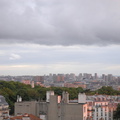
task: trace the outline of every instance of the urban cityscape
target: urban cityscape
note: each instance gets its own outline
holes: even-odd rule
[[[18,92],[20,90],[16,95],[14,104],[14,108],[11,108],[7,102],[4,96],[0,95],[0,106],[1,104],[0,113],[0,119],[3,120],[14,120],[18,119],[23,120],[73,120],[114,120],[115,116],[115,112],[120,102],[120,92],[116,94],[111,94],[114,88],[115,91],[120,91],[120,78],[119,76],[115,76],[111,74],[104,75],[106,74],[99,75],[96,73],[92,74],[88,73],[81,73],[78,75],[73,74],[75,73],[65,74],[52,74],[50,73],[49,75],[37,76],[0,76],[0,85],[4,85],[0,88],[0,93],[4,88],[4,93],[7,89],[10,93],[8,99],[12,97],[10,94],[14,94],[8,90],[10,90],[10,89],[14,91],[16,85],[19,86]],[[27,92],[27,90],[25,86],[32,90],[36,89],[40,90],[41,94],[45,94],[45,99],[37,98],[37,100],[35,100],[35,96],[34,95],[32,100],[25,100],[24,96],[29,96],[26,94],[35,94],[33,93],[25,93],[24,88]],[[68,90],[72,88],[75,88],[71,90],[74,91],[75,89],[79,90],[78,93],[77,98],[73,99],[72,98],[68,91],[62,91],[62,94],[60,94],[62,89],[61,88]],[[91,94],[86,91],[96,91],[95,94]],[[107,89],[110,94],[103,94],[107,91]],[[5,89],[5,85],[6,87],[8,83],[9,87]],[[99,93],[100,90],[103,90],[102,94]],[[85,92],[80,92],[80,90],[84,91]],[[15,112],[13,114],[11,110]],[[59,94],[54,94],[57,92]],[[45,90],[43,93],[43,89]],[[104,90],[105,87],[105,91]]]
[[[120,0],[0,0],[0,120],[120,120],[120,46]]]
[[[69,74],[52,74],[40,76],[36,75],[38,76],[29,76],[31,75],[27,76],[28,75],[24,76],[0,76],[0,80],[9,81],[17,81],[23,83],[27,85],[38,85],[44,87],[74,87],[74,88],[81,87],[84,89],[89,89],[94,91],[101,88],[103,86],[111,86],[116,90],[120,90],[120,76],[115,76],[111,74],[104,75],[106,74],[99,75],[96,73],[92,75],[93,74],[87,73],[81,73],[78,75],[73,74],[75,73],[71,73]]]

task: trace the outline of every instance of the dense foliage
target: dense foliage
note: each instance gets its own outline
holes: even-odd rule
[[[120,92],[112,89],[112,87],[103,87],[100,89],[96,91],[84,90],[80,87],[78,88],[74,88],[58,87],[52,87],[48,88],[37,86],[34,87],[36,88],[31,88],[31,86],[30,85],[26,85],[19,82],[9,81],[10,82],[4,81],[0,81],[0,95],[2,95],[7,99],[5,100],[9,103],[10,109],[10,114],[13,114],[14,112],[14,103],[15,103],[17,99],[17,95],[20,95],[21,96],[23,101],[34,100],[45,100],[46,98],[46,91],[50,90],[54,90],[55,94],[59,95],[63,95],[62,94],[63,91],[67,91],[70,95],[70,99],[74,99],[78,98],[78,93],[80,92],[84,92],[89,95],[92,95],[97,93],[98,94],[116,95],[120,94]]]
[[[54,90],[55,94],[62,95],[63,90],[64,91],[68,91],[70,94],[70,99],[74,99],[78,97],[77,96],[79,92],[83,92],[83,89],[81,88],[68,88],[54,87],[48,88],[37,86],[34,87],[36,88],[31,88],[31,86],[30,85],[26,85],[19,82],[9,81],[10,82],[4,81],[0,81],[0,95],[2,95],[7,99],[5,100],[9,103],[10,109],[10,114],[13,114],[14,112],[14,103],[15,103],[17,99],[17,95],[20,95],[21,96],[23,101],[36,100],[45,100],[46,98],[46,91],[50,90]]]
[[[97,90],[98,95],[99,94],[112,95],[120,95],[120,91],[115,90],[110,86],[105,87],[107,86],[103,86],[102,88]]]
[[[118,104],[116,111],[115,110],[113,116],[114,120],[119,120],[120,118],[120,104]]]

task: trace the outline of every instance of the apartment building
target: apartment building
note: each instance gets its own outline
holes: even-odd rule
[[[101,95],[96,95],[92,96],[87,96],[87,102],[86,100],[87,104],[87,110],[88,108],[87,114],[87,118],[91,118],[93,120],[113,120],[113,113],[116,109],[117,108],[117,104],[120,103],[116,100],[118,99],[115,99],[109,96]]]
[[[5,118],[9,116],[9,106],[7,102],[6,101],[4,96],[0,95],[0,120],[3,120],[1,119]]]

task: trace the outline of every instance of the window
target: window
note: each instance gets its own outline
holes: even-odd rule
[[[84,112],[86,112],[86,107],[84,107]]]
[[[109,112],[109,116],[111,117],[111,112]]]
[[[86,117],[84,117],[84,120],[86,120]]]

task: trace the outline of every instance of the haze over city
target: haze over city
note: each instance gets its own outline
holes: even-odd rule
[[[120,57],[119,53],[120,49],[120,33],[119,35],[120,27],[120,0],[86,0],[88,1],[82,0],[32,0],[0,0],[0,75],[40,75],[52,73],[73,73],[77,74],[82,73],[90,73],[107,74],[120,75]]]

